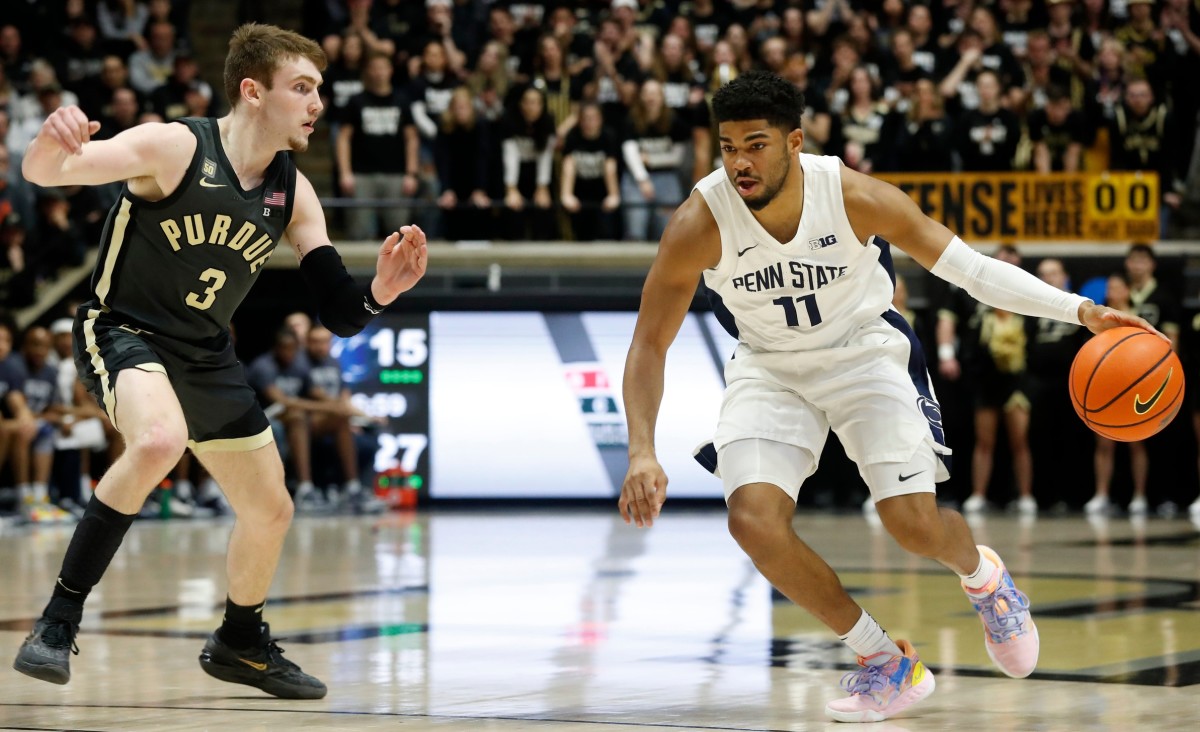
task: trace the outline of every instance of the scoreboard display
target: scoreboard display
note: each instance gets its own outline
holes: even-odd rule
[[[384,425],[372,433],[375,439],[373,466],[375,473],[380,476],[379,487],[412,489],[421,494],[429,483],[429,316],[425,314],[399,314],[387,313],[377,318],[362,332],[348,339],[335,338],[332,353],[339,360],[346,388],[350,390],[352,403],[366,414],[384,420]]]
[[[606,498],[618,496],[627,466],[628,443],[621,394],[624,361],[632,336],[636,312],[457,312],[437,311],[427,314],[385,313],[354,338],[335,340],[334,350],[354,402],[364,412],[387,421],[375,434],[373,465],[380,489],[400,488],[407,496],[437,499],[518,498]],[[721,498],[722,484],[693,461],[692,450],[714,434],[723,391],[723,367],[736,345],[709,314],[689,314],[668,356],[665,394],[660,412],[656,444],[658,455],[671,481],[671,496]]]

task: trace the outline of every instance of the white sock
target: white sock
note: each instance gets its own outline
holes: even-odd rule
[[[343,487],[346,494],[352,496],[361,493],[362,489],[362,483],[357,479],[351,479],[353,480],[346,481]]]
[[[48,487],[46,483],[38,482],[31,483],[31,489],[34,501],[37,503],[44,504],[49,502],[48,495]]]
[[[22,503],[27,505],[34,503],[34,495],[31,486],[27,483],[22,483],[17,485],[18,495]]]
[[[871,665],[881,665],[891,660],[891,656],[903,655],[902,651],[886,633],[870,614],[863,610],[859,619],[846,635],[838,637],[843,641],[862,658],[867,659],[867,663]],[[881,652],[886,654],[870,660],[870,657]]]
[[[315,490],[314,484],[310,481],[303,481],[298,484],[294,497],[298,498],[313,493]]]
[[[190,501],[193,495],[193,485],[188,479],[181,479],[174,484],[174,491],[177,498],[186,501]]]
[[[964,587],[969,590],[983,590],[988,584],[999,566],[980,550],[980,563],[977,569],[971,575],[960,575]]]

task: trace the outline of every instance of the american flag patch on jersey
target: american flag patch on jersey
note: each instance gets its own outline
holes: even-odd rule
[[[263,199],[263,204],[270,206],[276,206],[281,207],[285,206],[286,200],[286,196],[284,192],[280,191],[267,191]]]

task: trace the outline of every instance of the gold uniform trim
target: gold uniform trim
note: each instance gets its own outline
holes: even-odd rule
[[[85,350],[90,356],[91,363],[96,376],[101,386],[103,406],[111,421],[116,427],[116,399],[112,384],[111,376],[101,355],[95,332],[95,323],[102,311],[95,309],[89,309],[87,318],[83,324],[83,328],[85,339]]]
[[[192,440],[188,440],[188,445],[195,454],[218,451],[247,452],[261,448],[273,442],[272,428],[268,427],[263,431],[256,435],[248,437],[223,439],[216,439],[199,442]]]
[[[114,220],[113,229],[99,282],[96,287],[95,294],[98,301],[102,307],[107,307],[108,303],[106,301],[111,289],[113,275],[125,237],[127,228],[129,222],[132,203],[128,198],[122,198],[120,210]]]

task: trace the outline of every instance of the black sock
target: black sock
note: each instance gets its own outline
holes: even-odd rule
[[[75,602],[82,606],[93,586],[99,582],[114,556],[135,516],[123,514],[106,505],[93,494],[72,537],[53,591],[53,597]]]
[[[262,612],[265,605],[265,599],[261,604],[246,606],[236,604],[227,596],[225,613],[222,625],[218,632],[221,641],[236,649],[243,649],[257,645],[262,633]]]

